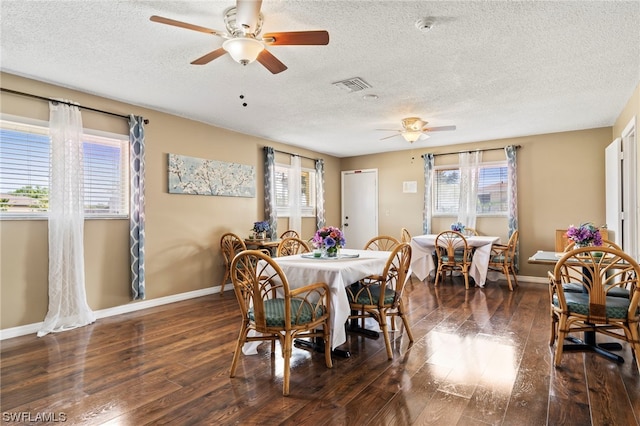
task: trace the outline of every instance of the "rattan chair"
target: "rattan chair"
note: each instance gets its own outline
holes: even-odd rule
[[[388,317],[392,322],[392,330],[395,330],[395,317],[399,316],[402,320],[410,342],[414,340],[408,320],[405,315],[402,297],[410,263],[411,253],[411,246],[407,243],[398,243],[390,255],[387,262],[383,273],[378,276],[371,276],[347,288],[350,305],[352,312],[350,319],[360,319],[374,317],[379,324],[384,337],[388,359],[392,359],[393,355],[387,322]]]
[[[410,242],[412,237],[410,233],[405,227],[401,228],[401,237],[400,241],[409,243]]]
[[[294,338],[322,338],[324,343],[325,363],[328,368],[332,368],[330,329],[330,292],[326,283],[316,283],[292,289],[283,271],[271,257],[260,251],[248,250],[237,254],[232,263],[232,279],[242,316],[242,323],[231,365],[230,378],[235,376],[238,360],[244,344],[251,341],[271,341],[272,353],[275,349],[275,340],[279,341],[284,361],[283,374],[283,395],[289,395],[290,361]],[[250,330],[257,332],[255,336],[248,336]]]
[[[306,253],[310,252],[311,250],[307,242],[299,238],[295,237],[289,237],[283,239],[278,245],[276,253],[277,257],[286,256],[297,254]]]
[[[400,242],[395,238],[391,236],[378,236],[371,239],[365,244],[364,248],[365,250],[384,251],[390,251],[394,249]]]
[[[513,287],[510,275],[513,274],[513,281],[517,287],[518,286],[516,271],[515,255],[516,249],[518,243],[519,231],[515,230],[512,234],[507,244],[493,244],[491,248],[491,253],[487,269],[501,271],[506,277],[509,289],[513,292]]]
[[[225,269],[224,276],[222,281],[220,294],[223,294],[225,285],[231,278],[231,263],[236,254],[247,249],[247,248],[243,240],[236,234],[228,232],[222,235],[220,242],[221,251],[225,262]]]
[[[297,231],[293,230],[287,230],[280,235],[280,239],[290,238],[291,237],[300,238],[300,236]]]
[[[639,330],[640,314],[638,307],[640,300],[640,292],[638,288],[640,273],[640,266],[631,256],[616,248],[604,246],[589,246],[575,249],[564,254],[555,265],[553,273],[549,272],[551,311],[552,309],[551,345],[556,344],[554,364],[560,366],[564,348],[563,342],[570,333],[583,332],[594,332],[628,342],[634,355],[639,373],[640,371],[640,334]],[[623,285],[630,289],[630,298],[609,296],[609,292],[619,287]],[[583,288],[583,292],[577,293],[563,291],[566,283],[580,284]]]
[[[465,227],[460,233],[466,237],[471,236],[478,236],[479,234],[477,230],[473,228],[469,228]]]
[[[471,264],[472,254],[465,237],[461,233],[454,231],[443,231],[435,238],[435,249],[437,260],[437,268],[435,276],[434,285],[437,286],[440,278],[444,279],[446,272],[460,271],[464,278],[465,284],[465,288],[469,289],[469,268]]]

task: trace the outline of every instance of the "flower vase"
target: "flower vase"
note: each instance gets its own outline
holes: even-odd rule
[[[327,257],[337,257],[338,255],[338,248],[336,247],[329,247],[331,248],[327,248]]]

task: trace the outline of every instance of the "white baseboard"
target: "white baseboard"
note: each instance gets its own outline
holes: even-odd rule
[[[204,296],[220,292],[220,286],[216,286],[203,289],[152,299],[140,301],[133,301],[128,304],[100,310],[93,312],[97,319],[104,318],[145,309],[158,306],[185,300]],[[11,338],[32,334],[36,334],[42,326],[44,322],[39,322],[0,330],[0,341]]]

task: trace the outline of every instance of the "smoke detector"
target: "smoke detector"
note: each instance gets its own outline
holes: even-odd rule
[[[422,32],[427,32],[433,28],[434,24],[434,22],[432,18],[426,17],[428,18],[422,18],[417,20],[415,24],[416,28]]]

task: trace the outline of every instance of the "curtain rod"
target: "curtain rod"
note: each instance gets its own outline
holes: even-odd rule
[[[276,152],[293,156],[296,156],[314,161],[317,161],[317,159],[312,158],[297,154],[279,150],[275,149],[274,148],[274,152]]]
[[[464,153],[482,152],[485,151],[504,150],[504,147],[501,148],[491,148],[485,149],[467,150],[452,152],[433,154],[435,158],[435,156],[450,155]],[[515,145],[513,148],[518,149],[522,147],[519,145]],[[426,154],[422,154],[421,157],[424,158]]]
[[[129,120],[130,117],[125,115],[115,113],[98,109],[80,105],[55,99],[40,96],[22,92],[4,88],[0,87],[0,91],[5,92],[12,94],[23,96],[46,101],[51,102],[56,102],[72,106],[76,106],[80,108],[122,118]],[[144,119],[144,124],[149,124],[149,119]]]

